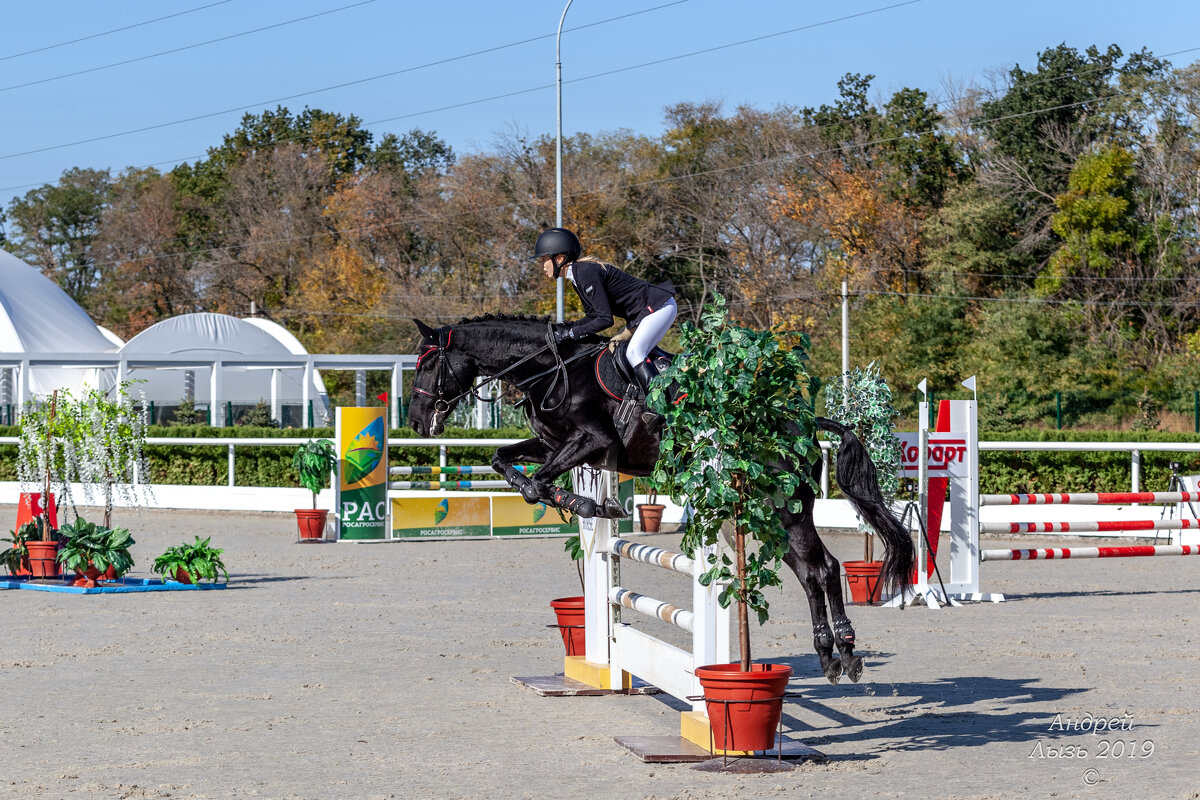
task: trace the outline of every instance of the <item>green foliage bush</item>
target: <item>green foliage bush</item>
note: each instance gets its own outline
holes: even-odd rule
[[[1043,492],[1122,491],[1130,486],[1130,453],[1110,452],[982,451],[981,456],[981,492]],[[227,452],[221,447],[147,446],[152,483],[170,485],[225,485],[227,478]],[[290,464],[294,447],[237,447],[235,481],[242,486],[294,487],[300,484]],[[1024,429],[1019,431],[981,432],[982,441],[1078,441],[1177,442],[1200,443],[1200,435],[1157,432],[1065,432]],[[317,428],[301,431],[266,428],[212,428],[204,426],[150,427],[148,437],[207,438],[264,437],[333,437],[333,428]],[[1166,490],[1170,477],[1169,462],[1180,462],[1183,474],[1200,474],[1200,453],[1142,451],[1141,486],[1147,490]],[[440,456],[436,447],[390,448],[389,466],[438,465]],[[449,447],[449,465],[490,465],[494,447]],[[446,429],[446,438],[528,438],[529,430],[514,427],[494,430]],[[0,446],[0,481],[16,481],[16,444]],[[15,437],[18,431],[15,426],[0,426],[0,437]],[[389,431],[390,438],[412,438],[408,428]]]

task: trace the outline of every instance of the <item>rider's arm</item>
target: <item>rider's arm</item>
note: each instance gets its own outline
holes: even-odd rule
[[[613,325],[613,315],[609,299],[605,290],[602,278],[603,265],[595,262],[574,262],[572,269],[574,287],[588,313],[584,318],[567,326],[567,338],[578,338],[603,331]]]

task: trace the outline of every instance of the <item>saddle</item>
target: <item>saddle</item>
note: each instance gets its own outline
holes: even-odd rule
[[[628,447],[635,440],[658,435],[663,423],[663,417],[647,409],[644,397],[626,357],[627,341],[622,341],[601,351],[596,359],[594,368],[596,379],[604,392],[614,399],[621,401],[621,405],[614,417],[614,423],[622,441]],[[673,354],[656,347],[649,356],[652,365],[657,373],[664,371],[674,358]]]

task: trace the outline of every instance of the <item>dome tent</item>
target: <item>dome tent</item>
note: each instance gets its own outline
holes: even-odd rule
[[[120,346],[107,337],[82,308],[53,281],[36,268],[0,249],[0,352],[11,354],[94,354],[115,352]],[[57,389],[65,388],[77,393],[85,387],[110,388],[114,379],[111,370],[63,366],[39,366],[30,368],[28,393],[45,396]],[[3,370],[3,396],[0,402],[15,402],[15,370],[11,366]]]
[[[282,327],[265,320],[244,320],[222,314],[204,312],[182,315],[158,322],[131,338],[120,350],[121,356],[132,359],[137,356],[172,355],[191,356],[201,360],[216,359],[231,355],[264,357],[307,354],[302,345]],[[261,402],[273,402],[272,412],[275,418],[298,428],[306,424],[305,410],[301,408],[304,370],[297,368],[251,367],[227,365],[222,367],[221,398],[239,407],[253,406]],[[172,367],[142,368],[130,367],[128,378],[144,380],[138,387],[148,400],[160,406],[176,406],[188,393],[188,373],[194,376],[191,396],[197,405],[209,404],[211,367]],[[329,415],[328,397],[320,374],[314,370],[310,396],[312,400],[314,422],[321,424]]]

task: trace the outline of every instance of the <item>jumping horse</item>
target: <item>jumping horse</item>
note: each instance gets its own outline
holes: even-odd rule
[[[595,336],[555,345],[548,320],[486,315],[435,329],[415,320],[422,337],[409,410],[410,425],[422,438],[441,435],[447,416],[463,398],[475,395],[475,380],[481,376],[502,380],[524,392],[522,403],[535,438],[498,448],[491,464],[530,503],[540,502],[588,517],[620,518],[626,513],[613,498],[602,505],[553,485],[554,480],[580,464],[642,477],[650,473],[658,458],[659,440],[651,434],[623,445],[614,420],[622,403],[623,378],[618,369],[625,358],[609,349],[607,340]],[[813,517],[815,496],[810,482],[801,480],[793,498],[802,501],[799,513],[781,512],[789,533],[790,549],[784,558],[808,595],[815,646],[824,675],[835,684],[843,673],[856,682],[864,669],[862,658],[854,653],[855,634],[844,607],[839,564],[818,536]],[[892,514],[880,493],[874,465],[852,430],[832,420],[817,418],[817,428],[840,436],[836,462],[836,480],[860,516],[880,534],[886,548],[881,580],[892,590],[903,590],[912,583],[914,554],[909,533]],[[820,461],[811,466],[801,464],[781,465],[781,469],[810,469],[815,484],[822,470]],[[526,476],[514,467],[519,463],[541,464],[535,475]],[[657,351],[658,358],[669,359],[670,355]]]

